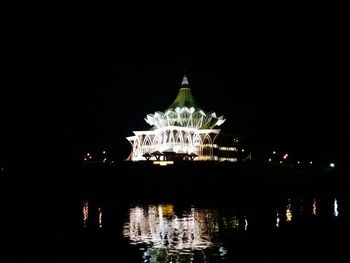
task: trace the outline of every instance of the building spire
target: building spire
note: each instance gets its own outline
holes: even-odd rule
[[[185,73],[182,81],[182,85],[189,85],[188,80],[186,75]]]
[[[193,108],[199,110],[201,110],[197,105],[196,101],[193,96],[189,87],[188,78],[187,80],[186,72],[183,77],[181,88],[180,88],[177,96],[173,102],[166,110],[166,111],[170,109],[173,110],[177,108],[182,108],[187,107],[188,109]]]

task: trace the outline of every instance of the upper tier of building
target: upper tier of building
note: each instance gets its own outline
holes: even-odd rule
[[[221,124],[225,122],[224,116],[217,116],[215,112],[206,112],[199,108],[197,103],[192,94],[186,75],[184,75],[182,82],[181,88],[180,88],[177,96],[170,106],[164,111],[157,111],[153,114],[147,114],[145,121],[149,124],[155,128],[163,128],[169,126],[176,126],[199,129],[212,129],[216,126],[220,126]]]

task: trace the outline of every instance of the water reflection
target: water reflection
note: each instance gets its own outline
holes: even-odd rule
[[[83,212],[83,224],[84,228],[86,228],[88,224],[89,208],[89,204],[87,200],[86,199],[83,203],[82,214]]]
[[[312,215],[317,215],[317,203],[316,198],[313,198],[312,209]]]
[[[173,205],[167,204],[165,205],[153,205],[146,207],[137,206],[129,209],[129,221],[124,226],[123,235],[129,238],[131,244],[138,245],[146,245],[146,249],[144,253],[144,260],[152,262],[180,262],[190,262],[196,259],[205,259],[207,248],[217,247],[218,253],[221,257],[225,256],[227,252],[225,248],[221,246],[218,240],[218,236],[220,228],[238,228],[239,220],[235,217],[224,217],[220,223],[218,213],[216,210],[192,208],[179,213],[175,213]],[[248,223],[245,217],[244,222],[246,230]]]
[[[218,228],[217,223],[212,214],[192,208],[189,212],[179,217],[173,214],[173,212],[169,213],[169,211],[173,211],[172,205],[160,206],[150,206],[146,209],[139,207],[131,208],[129,221],[124,230],[124,235],[129,237],[130,240],[134,242],[151,243],[155,246],[167,246],[176,249],[184,249],[200,247],[203,248],[210,246],[212,244],[210,234],[214,232]]]
[[[245,215],[244,219],[245,225],[244,226],[244,230],[248,230],[248,221]]]
[[[334,200],[334,212],[333,213],[335,217],[338,217],[339,214],[338,209],[338,203],[336,197]]]
[[[103,224],[101,223],[103,223],[102,219],[103,213],[102,207],[99,207],[98,210],[98,227],[101,228],[102,228]]]
[[[277,243],[288,240],[288,235],[295,234],[302,236],[306,232],[306,237],[312,240],[311,235],[307,236],[310,231],[305,231],[309,226],[311,231],[325,229],[332,224],[339,224],[339,214],[338,199],[334,198],[326,199],[318,197],[305,197],[301,198],[294,196],[288,198],[284,196],[272,203],[270,199],[261,199],[257,202],[239,204],[239,210],[234,210],[231,204],[225,204],[218,207],[205,208],[188,206],[181,208],[172,204],[140,205],[132,206],[122,213],[123,219],[119,221],[123,229],[122,236],[118,229],[119,238],[127,238],[126,246],[131,246],[132,251],[139,253],[136,257],[144,262],[232,262],[232,258],[239,254],[243,259],[251,240],[258,237],[257,233],[265,233],[269,235],[269,231],[274,231],[276,240],[267,240],[272,244],[276,241]],[[84,228],[88,227],[90,231],[83,231],[89,235],[96,234],[103,238],[108,238],[110,225],[104,222],[115,222],[105,217],[105,211],[115,211],[116,207],[111,208],[106,204],[89,199],[82,202],[80,215],[83,220]],[[245,248],[240,252],[236,249],[241,247]],[[330,216],[338,219],[329,221]],[[113,216],[113,212],[106,214]],[[265,244],[259,240],[258,244]]]
[[[299,203],[300,207],[300,210],[299,213],[301,217],[304,213],[304,199],[302,198],[300,198],[300,205]]]
[[[280,226],[280,216],[277,210],[276,215],[276,225],[275,223],[276,227],[278,227]]]
[[[292,213],[291,204],[291,200],[289,197],[287,206],[286,211],[286,220],[287,222],[291,222],[292,220]]]

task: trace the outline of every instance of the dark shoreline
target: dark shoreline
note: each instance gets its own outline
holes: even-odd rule
[[[169,166],[161,167],[148,162],[121,162],[111,166],[100,164],[48,165],[36,165],[14,169],[1,178],[3,191],[21,194],[25,191],[28,195],[48,192],[51,188],[53,192],[85,195],[92,194],[103,196],[107,198],[137,199],[152,198],[182,198],[221,199],[234,197],[238,195],[260,195],[264,196],[275,195],[284,195],[290,193],[317,194],[330,195],[334,193],[345,194],[348,188],[348,184],[345,179],[345,172],[338,169],[327,171],[319,169],[297,169],[291,166],[272,165],[264,163],[249,162],[235,163],[189,162],[180,162]]]
[[[67,185],[72,182],[83,192],[102,196],[106,198],[139,199],[159,199],[208,200],[222,200],[235,198],[239,196],[266,196],[296,194],[307,194],[312,195],[316,194],[329,195],[336,193],[345,194],[348,188],[344,176],[340,171],[300,170],[293,167],[252,163],[239,163],[235,164],[229,163],[184,162],[164,167],[156,166],[151,163],[142,162],[138,163],[124,162],[112,167],[98,164],[89,164],[76,167],[75,174],[68,178],[62,178]]]

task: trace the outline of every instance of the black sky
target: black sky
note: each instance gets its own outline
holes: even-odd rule
[[[143,119],[145,115],[168,107],[177,94],[183,74],[186,70],[193,94],[203,109],[225,115],[228,121],[221,127],[227,132],[248,134],[259,148],[268,149],[276,146],[302,154],[316,154],[321,158],[341,158],[345,152],[345,144],[347,133],[347,101],[349,48],[348,31],[349,11],[333,1],[325,1],[314,5],[295,2],[287,4],[245,3],[222,6],[216,3],[203,2],[194,6],[177,0],[172,4],[122,4],[115,1],[61,1],[54,4],[39,5],[31,2],[22,7],[6,5],[2,8],[2,18],[1,33],[4,37],[1,44],[2,70],[0,97],[1,121],[0,153],[3,160],[11,160],[38,154],[72,157],[86,151],[105,147],[125,157],[130,147],[124,137],[132,135],[132,130],[149,129]]]

